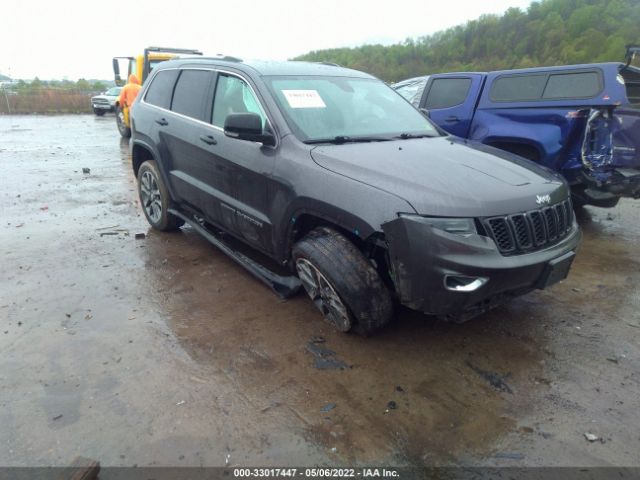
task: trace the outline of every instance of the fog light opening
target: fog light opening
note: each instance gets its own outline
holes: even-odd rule
[[[444,279],[444,285],[447,290],[461,292],[471,292],[475,291],[487,283],[489,279],[485,277],[474,277],[455,275],[446,275]]]

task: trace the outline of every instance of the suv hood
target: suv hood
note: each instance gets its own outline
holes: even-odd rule
[[[417,213],[425,215],[462,217],[477,217],[507,214],[541,208],[539,197],[550,196],[550,205],[565,200],[568,195],[568,187],[562,178],[550,170],[517,156],[480,144],[473,143],[454,137],[436,137],[391,141],[317,146],[311,150],[312,159],[322,167],[397,196],[411,204]]]

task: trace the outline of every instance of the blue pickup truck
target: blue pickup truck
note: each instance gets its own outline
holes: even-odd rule
[[[535,68],[480,73],[470,72],[438,74],[408,79],[391,86],[426,114],[441,128],[454,135],[514,153],[562,173],[572,187],[574,204],[614,207],[622,196],[640,198],[640,68],[631,65],[634,56],[640,53],[640,45],[627,48],[627,63],[605,63]]]

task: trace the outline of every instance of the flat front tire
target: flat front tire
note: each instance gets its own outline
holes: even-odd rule
[[[293,246],[292,256],[296,271],[308,295],[322,314],[325,320],[338,330],[344,332],[351,331],[367,336],[386,325],[391,320],[393,313],[393,306],[389,291],[382,281],[377,271],[352,242],[335,230],[325,227],[321,227],[314,230]]]
[[[164,184],[155,161],[149,159],[141,165],[138,171],[138,191],[141,206],[146,217],[151,226],[156,229],[162,231],[170,231],[179,229],[184,223],[183,220],[168,212],[170,201],[167,188]]]

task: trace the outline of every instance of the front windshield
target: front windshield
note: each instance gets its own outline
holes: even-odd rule
[[[113,96],[118,96],[120,92],[121,88],[122,87],[113,87],[108,90],[107,89],[106,95]]]
[[[375,139],[386,140],[402,135],[406,138],[412,136],[439,136],[438,132],[428,120],[397,93],[379,80],[343,77],[278,77],[264,78],[274,94],[278,104],[288,123],[298,138],[306,142],[331,141],[339,138],[352,140],[365,139]]]

